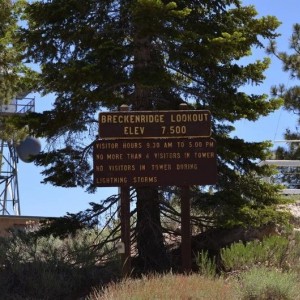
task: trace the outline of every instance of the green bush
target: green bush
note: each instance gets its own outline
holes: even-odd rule
[[[1,299],[75,299],[83,293],[88,293],[92,286],[98,284],[102,281],[107,281],[112,274],[108,274],[103,268],[99,266],[99,258],[101,258],[104,250],[96,246],[100,243],[100,238],[96,231],[90,230],[79,231],[75,237],[69,237],[63,240],[52,236],[48,238],[44,237],[38,237],[32,233],[20,232],[14,233],[12,237],[2,238],[0,242],[0,273]]]
[[[292,273],[287,273],[281,272],[275,269],[269,269],[265,267],[261,267],[259,268],[254,268],[246,272],[241,275],[241,287],[242,299],[247,300],[270,300],[268,299],[277,300],[295,300],[300,299],[299,290],[299,286],[296,274]]]
[[[192,274],[188,276],[184,275],[165,274],[161,276],[145,276],[139,279],[127,279],[117,283],[112,283],[104,289],[101,287],[95,290],[88,296],[87,300],[151,300],[155,299],[160,300],[175,300],[192,299],[215,300],[235,300],[240,299],[238,295],[236,284],[222,279],[204,277],[198,274]]]
[[[290,247],[287,260],[287,266],[288,268],[293,270],[299,274],[300,274],[300,263],[299,265],[300,257],[300,233],[299,231],[295,231],[290,237]]]
[[[279,236],[271,236],[266,238],[262,241],[257,241],[257,240],[246,243],[241,242],[235,243],[228,247],[221,249],[220,255],[224,269],[227,271],[246,270],[255,266],[263,265],[268,266],[273,266],[279,268],[286,268],[289,255],[290,255],[290,246],[289,239],[285,237]]]
[[[202,251],[197,253],[196,259],[196,263],[199,269],[199,273],[204,276],[210,277],[214,277],[216,274],[216,267],[215,258],[209,258],[208,252],[202,250]]]

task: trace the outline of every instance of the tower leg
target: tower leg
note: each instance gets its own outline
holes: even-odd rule
[[[18,177],[17,166],[18,158],[15,149],[11,143],[7,141],[0,140],[0,215],[20,215],[20,203],[19,198]]]

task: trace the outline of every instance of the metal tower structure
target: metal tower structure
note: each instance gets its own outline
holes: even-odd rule
[[[20,209],[19,187],[18,184],[18,172],[17,168],[18,158],[14,145],[14,141],[10,140],[6,140],[0,139],[0,215],[15,215],[19,216],[21,214]],[[35,98],[26,98],[27,95],[23,95],[13,100],[10,104],[4,105],[0,105],[0,116],[5,118],[7,116],[19,114],[24,114],[28,112],[33,112],[35,108]],[[1,122],[0,125],[1,128]]]

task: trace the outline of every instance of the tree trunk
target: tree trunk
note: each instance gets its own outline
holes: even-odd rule
[[[160,210],[158,190],[150,187],[137,188],[137,224],[136,228],[137,234],[137,246],[139,255],[138,262],[142,271],[154,271],[158,272],[165,271],[169,266],[166,250],[165,249],[160,218]]]
[[[137,225],[136,229],[139,266],[143,272],[154,271],[158,272],[166,270],[169,266],[166,252],[160,219],[160,210],[158,190],[157,188],[149,187],[136,188],[137,194]],[[154,89],[146,82],[141,82],[141,78],[143,78],[143,73],[147,72],[151,67],[151,42],[149,37],[140,37],[135,35],[134,72],[135,90],[133,104],[133,110],[152,110],[153,108],[151,97]]]

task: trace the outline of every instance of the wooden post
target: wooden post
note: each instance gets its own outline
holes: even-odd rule
[[[127,277],[130,275],[131,271],[131,250],[130,227],[130,191],[129,187],[121,187],[120,190],[121,206],[120,210],[121,226],[121,241],[123,244],[123,248],[121,252],[122,260],[122,275],[123,277]],[[129,107],[127,105],[123,105],[120,107],[120,111],[128,111]]]
[[[191,236],[190,215],[190,202],[189,187],[182,187],[181,192],[181,234],[182,240],[181,245],[182,267],[182,271],[185,273],[190,273],[191,271],[191,264],[192,266],[191,257]]]
[[[127,278],[130,274],[131,270],[131,250],[130,229],[130,200],[129,187],[121,187],[121,241],[124,246],[121,254],[122,258],[122,276]]]

